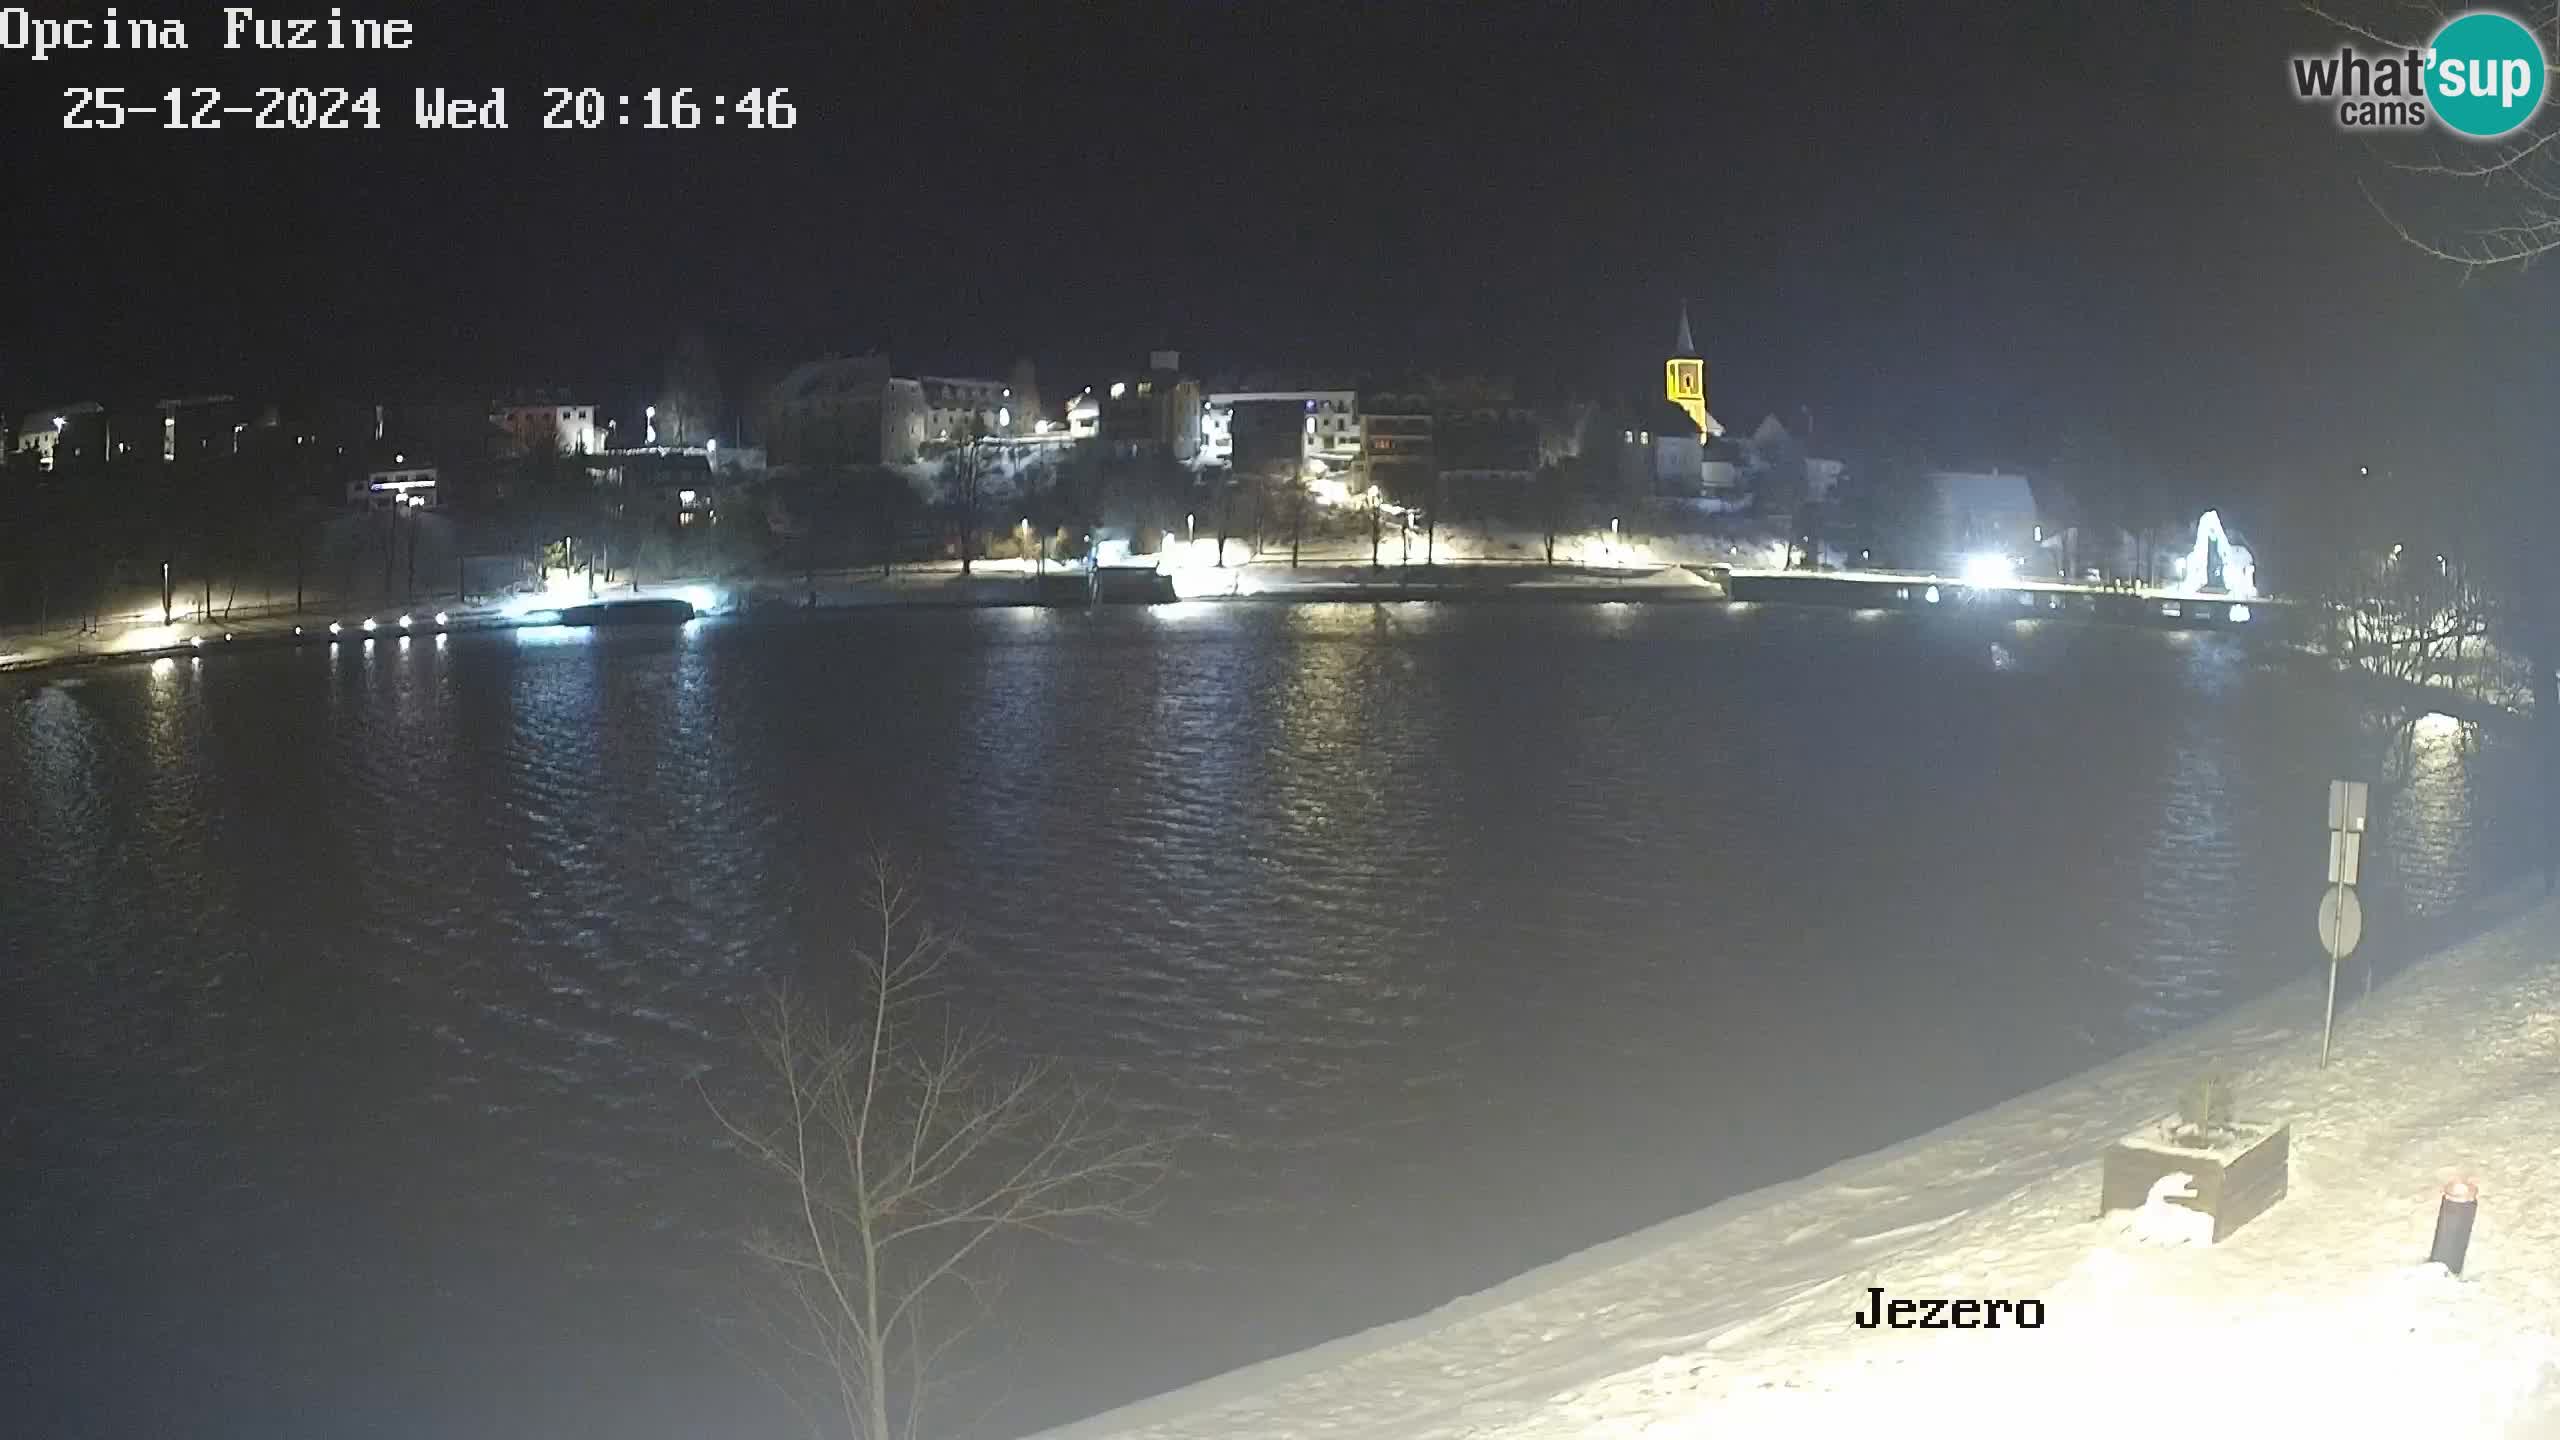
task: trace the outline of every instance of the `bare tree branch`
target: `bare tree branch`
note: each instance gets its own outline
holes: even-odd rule
[[[2360,180],[2365,198],[2393,233],[2419,252],[2469,275],[2487,269],[2528,266],[2560,247],[2560,188],[2560,119],[2547,99],[2542,112],[2511,138],[2483,144],[2431,148],[2426,158],[2383,161],[2390,171],[2444,184],[2466,205],[2484,207],[2494,218],[2424,226],[2414,225]],[[2354,6],[2353,0],[2300,0],[2299,9],[2350,39],[2397,52],[2419,51],[2458,12],[2431,0],[2405,0],[2377,7],[2391,18],[2388,22],[2364,18],[2376,5]],[[2556,6],[2543,3],[2520,17],[2538,36],[2553,33]],[[2546,89],[2560,89],[2560,50],[2545,54]]]

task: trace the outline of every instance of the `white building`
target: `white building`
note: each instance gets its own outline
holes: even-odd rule
[[[104,455],[108,415],[97,402],[81,402],[34,411],[26,416],[16,430],[13,447],[16,453],[15,463],[49,471],[59,463],[69,465],[93,462]]]
[[[1015,408],[1013,386],[1002,380],[939,376],[917,376],[925,405],[925,433],[928,444],[952,443],[967,435],[973,425],[981,436],[1006,436],[1029,429],[1034,417]]]
[[[1100,431],[1101,406],[1089,387],[1070,401],[1066,411],[1067,432],[1071,440],[1085,440],[1098,438]]]
[[[37,469],[48,471],[53,470],[66,416],[60,424],[52,412],[37,412],[27,416],[18,428],[13,447],[20,465],[31,464]]]
[[[492,422],[509,436],[516,448],[531,450],[546,444],[564,453],[595,454],[605,448],[593,405],[567,404],[523,404],[502,406],[493,411]]]

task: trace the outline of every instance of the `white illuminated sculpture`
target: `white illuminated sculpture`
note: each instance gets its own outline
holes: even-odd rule
[[[2237,545],[2228,538],[2217,511],[2209,510],[2200,515],[2193,548],[2181,562],[2177,573],[2190,591],[2204,590],[2209,582],[2212,551],[2219,546],[2222,558],[2222,590],[2239,599],[2257,598],[2258,592],[2254,583],[2254,557],[2246,547]]]

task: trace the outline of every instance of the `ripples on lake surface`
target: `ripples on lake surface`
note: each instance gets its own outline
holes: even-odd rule
[[[2224,638],[2017,622],[1982,628],[1763,607],[1202,606],[916,614],[635,634],[535,631],[245,655],[0,681],[0,977],[9,1025],[0,1323],[20,1434],[655,1436],[792,1433],[709,1318],[737,1309],[736,1236],[762,1191],[715,1139],[700,1091],[743,1093],[740,1008],[776,979],[841,972],[856,857],[876,839],[920,861],[934,910],[970,935],[954,998],[1019,1051],[1063,1056],[1148,1119],[1198,1128],[1154,1225],[1027,1257],[970,1400],[994,1432],[1051,1422],[1425,1307],[1603,1238],[1918,1132],[2202,1017],[2311,967],[2324,784],[2344,753],[2336,706]],[[2497,753],[2449,726],[2427,726],[2396,838],[2415,907],[2442,907],[2491,878],[2509,830]]]

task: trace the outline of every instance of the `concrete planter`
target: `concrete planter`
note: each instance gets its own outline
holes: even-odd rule
[[[2285,1196],[2288,1178],[2290,1124],[2241,1123],[2232,1127],[2228,1137],[2210,1148],[2179,1144],[2168,1139],[2177,1121],[2166,1119],[2146,1126],[2116,1143],[2105,1153],[2100,1214],[2143,1208],[2156,1181],[2179,1171],[2193,1176],[2194,1197],[2169,1202],[2212,1216],[2211,1240],[2217,1244]]]

